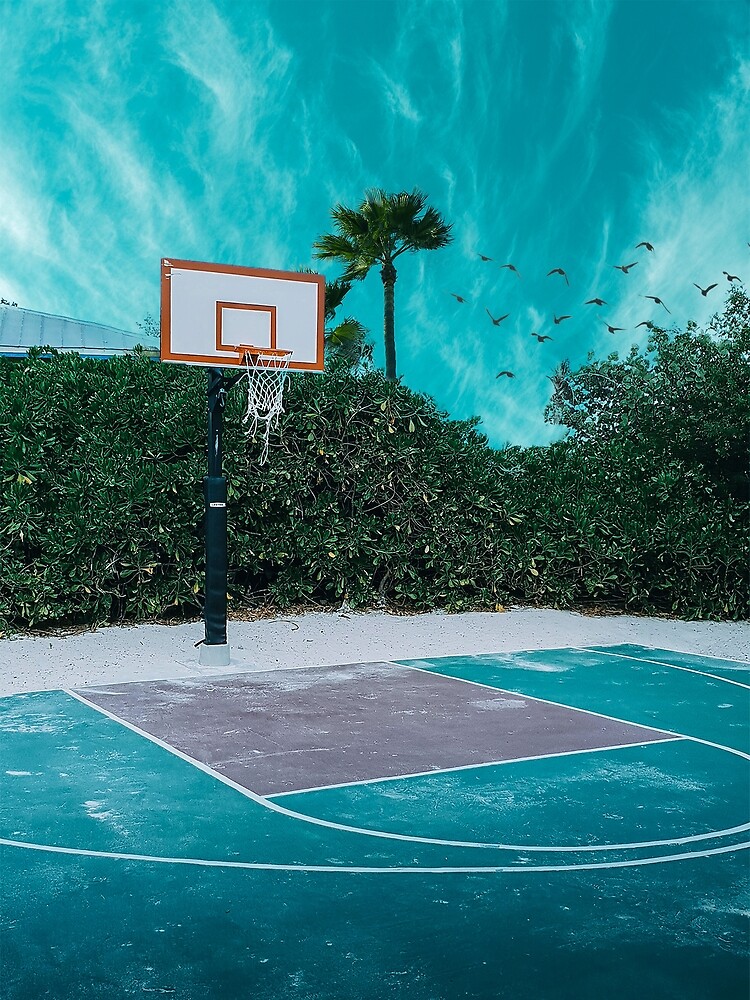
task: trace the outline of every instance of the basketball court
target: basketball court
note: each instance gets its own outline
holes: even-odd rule
[[[413,658],[402,644],[383,658],[310,660],[238,670],[227,636],[226,480],[222,473],[222,415],[227,393],[240,382],[247,394],[248,436],[261,464],[281,411],[287,372],[323,370],[324,282],[320,276],[164,259],[162,263],[161,359],[207,368],[207,475],[204,480],[206,557],[204,628],[197,668],[81,686],[82,663],[67,660],[73,687],[10,694],[0,699],[0,988],[2,1000],[172,996],[192,1000],[331,998],[639,1000],[744,1000],[748,991],[748,848],[750,844],[750,680],[747,663],[630,644],[589,644],[480,653],[447,655]]]
[[[180,997],[404,997],[426,1000],[460,997],[745,998],[748,985],[747,892],[750,833],[750,680],[748,664],[621,644],[305,667],[29,693],[0,699],[0,785],[4,998],[169,995]]]

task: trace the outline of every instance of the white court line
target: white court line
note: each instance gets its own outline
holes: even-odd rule
[[[736,663],[750,670],[750,660],[741,660],[736,658],[725,656],[720,656],[713,654],[691,652],[687,650],[667,649],[668,652],[683,653],[686,655],[725,661],[731,663]],[[640,647],[645,649],[647,648],[662,649],[666,647]],[[600,651],[592,649],[594,647],[587,647],[594,651]]]
[[[644,723],[636,723],[631,720],[623,719],[592,710],[569,705],[532,695],[525,694],[506,687],[499,687],[469,678],[464,678],[441,672],[436,668],[421,667],[411,664],[399,664],[405,665],[412,670],[417,670],[432,676],[442,677],[447,680],[453,680],[492,691],[510,694],[529,701],[534,701],[553,706],[623,724],[635,728],[646,729],[652,732],[657,732],[667,736],[685,739],[690,739],[690,737]]]
[[[564,865],[508,866],[455,866],[433,867],[398,866],[349,866],[285,864],[227,861],[190,858],[177,858],[68,848],[0,838],[0,846],[85,857],[129,861],[248,870],[315,873],[358,874],[448,874],[541,873],[623,868],[690,860],[739,851],[750,848],[750,842],[710,849],[705,851],[631,860]]]
[[[126,720],[122,719],[73,691],[65,691],[68,695],[202,771],[267,809],[296,820],[333,830],[384,839],[434,846],[479,849],[510,850],[518,852],[569,853],[639,849],[690,843],[733,835],[750,829],[750,822],[731,828],[680,838],[624,844],[583,846],[577,845],[539,845],[475,842],[423,837],[358,827],[326,820],[289,809],[248,789],[203,763]],[[750,755],[714,744],[706,744],[736,754],[750,760]],[[693,740],[694,738],[675,733],[667,734],[677,739]]]
[[[570,648],[592,653],[597,654],[602,654],[618,658],[626,659],[641,663],[648,663],[696,674],[703,676],[722,682],[740,687],[750,691],[750,685],[724,677],[693,668],[644,657],[638,657],[627,654],[601,649],[596,649],[585,647],[570,647]]]
[[[273,800],[286,796],[353,787],[417,778],[439,776],[469,770],[541,760],[553,759],[591,753],[611,751],[680,741],[680,736],[660,739],[614,745],[593,747],[547,754],[543,754],[489,761],[394,775],[303,788],[273,793],[264,797]]]
[[[423,661],[430,660],[461,658],[473,658],[497,656],[514,656],[520,653],[539,653],[580,649],[592,652],[600,652],[604,650],[595,642],[588,646],[573,646],[569,645],[536,647],[480,653],[456,654],[438,654],[434,656],[414,657],[404,657],[404,660],[419,659]],[[712,659],[736,663],[750,670],[750,660],[742,660],[727,656],[720,656],[713,654],[691,652],[687,650],[662,647],[640,647],[642,648],[665,649],[669,652],[682,653],[686,655]],[[602,640],[601,647],[610,647],[614,645],[638,645],[634,643],[608,643]],[[403,661],[394,660],[389,662],[403,664]]]

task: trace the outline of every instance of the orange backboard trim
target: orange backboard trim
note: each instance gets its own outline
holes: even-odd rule
[[[161,262],[161,290],[160,359],[164,361],[185,362],[206,366],[222,367],[241,364],[241,358],[233,356],[233,348],[219,344],[217,331],[217,350],[226,351],[228,357],[222,358],[173,352],[171,348],[171,304],[170,279],[172,269],[203,271],[270,278],[275,279],[307,282],[318,286],[316,337],[316,362],[291,362],[291,370],[324,371],[325,303],[325,278],[318,274],[212,263],[171,258],[163,258]],[[276,346],[275,307],[235,303],[223,303],[234,308],[244,308],[273,309],[272,324],[273,338],[272,347]]]
[[[223,343],[223,312],[225,308],[236,310],[243,310],[268,313],[270,317],[270,347],[276,349],[276,306],[270,305],[251,304],[223,301],[216,301],[216,351],[230,352],[235,350],[235,345],[228,345]],[[262,345],[250,345],[254,346],[264,346]]]

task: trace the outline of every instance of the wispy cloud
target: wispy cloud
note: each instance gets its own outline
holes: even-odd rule
[[[286,91],[291,82],[289,71],[293,58],[291,50],[280,42],[269,21],[256,9],[253,16],[246,19],[242,35],[238,36],[232,25],[212,3],[202,3],[199,7],[188,0],[173,3],[167,20],[166,53],[189,77],[193,78],[209,98],[209,107],[218,120],[212,125],[215,140],[231,145],[239,143],[240,149],[245,145],[247,134],[244,130],[227,135],[226,128],[246,126],[253,132],[262,119],[275,117],[272,97],[283,102]]]
[[[452,247],[401,259],[396,294],[398,367],[410,385],[434,395],[439,406],[460,417],[480,413],[493,440],[532,444],[561,434],[540,421],[550,388],[546,378],[564,356],[573,364],[641,338],[640,320],[703,321],[719,307],[728,286],[723,269],[748,279],[747,233],[739,232],[747,198],[750,68],[738,41],[730,74],[720,78],[732,50],[723,10],[732,8],[739,39],[745,5],[728,0],[719,16],[709,4],[692,29],[712,36],[716,58],[685,67],[666,43],[638,68],[637,87],[621,96],[642,46],[642,5],[604,2],[507,3],[502,0],[415,0],[390,5],[387,31],[376,5],[321,1],[320,5],[171,0],[165,5],[124,5],[103,0],[32,0],[3,6],[0,47],[5,87],[0,92],[0,293],[34,307],[128,327],[158,308],[158,258],[170,255],[290,268],[310,261],[312,241],[329,227],[333,203],[357,204],[367,187],[420,188],[455,227]],[[375,270],[347,299],[347,309],[365,323],[382,353],[382,287]],[[557,265],[569,271],[570,286],[545,272]],[[627,276],[611,267],[638,258],[640,264]],[[609,302],[605,310],[582,304],[596,294]],[[555,338],[539,346],[530,335],[532,329]],[[515,380],[494,379],[501,367],[516,371]],[[628,330],[608,335],[601,317]],[[654,243],[655,253],[633,249],[644,238]],[[692,285],[719,283],[706,298]],[[510,318],[495,328],[485,310]],[[672,316],[644,296],[663,297]],[[515,262],[522,279],[497,264]],[[574,317],[554,327],[553,315]],[[459,306],[450,291],[470,300]],[[482,263],[477,250],[496,259]]]
[[[740,55],[721,90],[704,95],[697,106],[690,107],[680,116],[672,116],[667,146],[663,135],[643,128],[641,138],[641,154],[646,167],[644,182],[632,191],[633,228],[631,244],[622,243],[612,252],[633,258],[635,241],[650,240],[655,248],[653,254],[641,252],[640,264],[627,276],[633,280],[610,285],[619,316],[628,324],[649,318],[661,325],[682,327],[691,319],[702,325],[721,306],[728,286],[723,270],[749,281],[746,235],[742,230],[742,217],[747,215],[747,178],[750,174],[750,149],[746,141],[750,122],[750,62]],[[644,300],[643,295],[655,295],[663,299],[672,314],[671,318],[656,304]],[[704,287],[716,281],[719,286],[704,298],[694,286],[694,282]]]
[[[256,219],[254,251],[277,267],[287,254],[285,221],[294,214],[298,198],[297,171],[300,165],[298,152],[289,158],[289,143],[284,141],[283,116],[287,114],[286,135],[292,134],[297,122],[290,118],[290,94],[294,79],[292,51],[279,40],[269,20],[258,11],[245,21],[243,33],[239,37],[234,26],[210,2],[197,6],[185,0],[172,8],[165,45],[167,57],[186,75],[202,108],[202,113],[191,115],[183,137],[183,149],[193,169],[201,180],[203,190],[202,219],[204,229],[221,217],[224,246],[231,252],[247,252],[247,219]],[[283,139],[279,149],[273,140]]]
[[[422,116],[417,109],[414,98],[410,93],[406,85],[388,74],[384,68],[373,58],[370,62],[374,84],[379,90],[381,97],[385,102],[390,114],[414,124],[421,122]]]

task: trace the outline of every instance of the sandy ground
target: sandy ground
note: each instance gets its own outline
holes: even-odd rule
[[[501,613],[429,614],[400,617],[383,613],[319,612],[284,618],[229,623],[230,667],[213,668],[199,666],[196,644],[204,635],[201,621],[173,626],[149,624],[136,627],[112,627],[61,637],[21,637],[0,641],[0,696],[30,691],[150,679],[201,677],[260,670],[447,655],[497,652],[624,642],[750,662],[750,622],[693,622],[625,616],[586,616],[566,611],[518,609]]]

